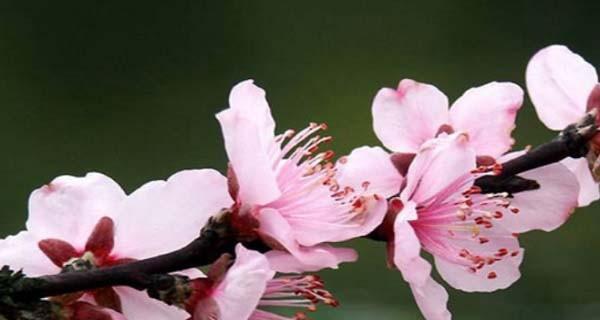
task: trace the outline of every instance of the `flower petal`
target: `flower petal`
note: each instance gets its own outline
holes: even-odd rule
[[[317,270],[328,267],[332,268],[337,266],[341,262],[338,257],[325,247],[321,246],[301,246],[296,240],[294,236],[295,232],[286,220],[277,210],[270,208],[264,208],[257,217],[260,223],[259,232],[265,242],[275,249],[281,249],[285,250],[295,257],[303,266],[310,266],[311,270]]]
[[[190,268],[192,269],[181,270],[183,271],[174,272],[173,274],[186,276],[191,279],[199,278],[203,278],[207,276],[200,270],[195,268]]]
[[[366,235],[378,226],[384,218],[387,207],[385,199],[380,193],[391,194],[398,192],[402,178],[397,173],[386,152],[379,148],[369,148],[365,147],[355,150],[349,158],[345,157],[338,161],[338,168],[329,168],[330,163],[326,164],[327,168],[314,175],[306,175],[306,169],[295,171],[297,187],[286,188],[284,193],[274,202],[268,204],[269,208],[275,209],[284,217],[291,227],[295,239],[301,246],[311,246],[326,242],[339,242]],[[376,172],[381,174],[373,174],[375,182],[364,180],[369,178],[369,172]],[[385,177],[384,170],[390,170],[390,180]]]
[[[261,128],[255,123],[246,117],[240,112],[234,109],[227,109],[217,114],[217,118],[221,125],[226,149],[232,169],[235,174],[239,187],[239,191],[238,198],[243,202],[254,205],[258,205],[265,204],[274,200],[279,197],[281,193],[276,181],[276,173],[272,166],[272,162],[269,156],[269,150],[274,147],[274,137],[271,137],[271,142],[265,141],[261,138]]]
[[[219,307],[214,299],[209,297],[199,301],[196,305],[192,317],[187,320],[220,320],[221,318]]]
[[[77,249],[83,249],[90,234],[102,216],[113,217],[119,204],[125,199],[126,195],[119,185],[107,176],[97,173],[89,173],[84,177],[62,176],[55,179],[50,183],[34,191],[31,195],[29,201],[29,217],[27,221],[27,229],[33,233],[38,239],[51,238],[60,239],[68,242]]]
[[[116,220],[114,253],[129,258],[141,259],[165,253],[183,247],[196,238],[208,219],[224,208],[231,207],[232,201],[228,195],[226,178],[216,171],[209,169],[201,170],[186,170],[176,173],[166,181],[153,181],[144,185],[132,193],[119,209]]]
[[[454,236],[446,238],[446,246],[466,249],[471,255],[484,258],[478,269],[473,270],[472,261],[467,259],[450,261],[449,258],[459,259],[458,255],[454,257],[442,257],[434,254],[436,268],[443,279],[454,288],[469,292],[489,292],[508,287],[520,278],[519,267],[522,261],[524,251],[519,246],[518,239],[496,222],[492,228],[480,228],[478,237],[486,240],[481,242],[472,236],[472,232],[467,230],[463,234],[456,231]],[[499,258],[491,263],[493,258]]]
[[[284,273],[292,273],[315,272],[325,268],[337,269],[339,264],[346,262],[357,262],[358,256],[355,250],[348,248],[336,248],[326,244],[310,247],[309,254],[319,257],[321,264],[313,265],[307,264],[287,252],[278,250],[271,250],[265,254],[273,270]]]
[[[248,119],[258,127],[259,131],[259,135],[261,142],[265,145],[271,142],[274,136],[275,124],[271,114],[270,108],[266,99],[266,94],[263,89],[255,85],[253,80],[246,80],[233,87],[229,97],[229,104],[231,109],[237,111],[243,117]]]
[[[456,131],[466,132],[469,136],[469,140],[478,155],[487,155],[495,158],[508,151],[514,142],[511,137],[511,133],[515,126],[516,114],[523,102],[523,91],[518,85],[507,82],[503,83],[494,82],[468,90],[450,107],[450,123]]]
[[[280,192],[276,182],[276,175],[272,167],[272,163],[269,158],[269,153],[278,147],[275,143],[275,124],[265,97],[265,90],[253,84],[253,80],[247,80],[235,85],[230,94],[229,100],[230,108],[215,115],[220,122],[224,138],[226,150],[239,186],[239,198],[250,204],[264,204],[277,198]]]
[[[309,206],[298,208],[291,213],[282,208],[278,212],[284,216],[291,227],[292,236],[300,245],[308,247],[320,244],[326,242],[340,242],[349,240],[366,235],[372,231],[380,225],[384,218],[387,210],[387,202],[385,198],[378,196],[365,196],[357,194],[356,199],[344,206],[341,205],[328,196],[324,201],[332,201],[329,205],[325,203],[317,201],[313,202],[314,206]]]
[[[447,310],[448,295],[447,291],[438,283],[430,277],[429,277],[423,286],[419,286],[411,284],[410,286],[416,302],[423,315],[426,320],[451,320],[451,313]]]
[[[117,312],[107,308],[103,308],[95,305],[91,303],[82,301],[78,301],[73,303],[72,303],[65,307],[69,315],[68,319],[71,320],[125,320],[125,317],[121,314]]]
[[[146,292],[127,287],[114,287],[121,300],[123,312],[123,315],[128,319],[160,320],[173,319],[188,319],[189,317],[187,312],[174,306],[170,306],[160,301],[149,298]]]
[[[399,214],[394,223],[394,245],[393,260],[396,267],[400,270],[405,281],[418,287],[424,286],[430,277],[431,271],[431,264],[420,256],[421,246],[420,242],[416,234],[409,221],[403,218],[416,215],[415,203],[408,202]]]
[[[390,155],[380,147],[369,147],[365,146],[354,149],[349,155],[338,160],[336,164],[338,171],[337,181],[340,186],[350,186],[355,190],[363,190],[371,194],[376,194],[386,198],[390,197],[398,193],[403,182],[403,178],[394,166],[390,159]]]
[[[236,247],[236,259],[234,263],[227,273],[223,281],[215,289],[212,297],[219,307],[220,313],[219,320],[231,320],[248,319],[257,306],[262,296],[266,289],[267,282],[274,277],[275,272],[271,270],[269,263],[266,257],[258,252],[245,249],[240,243]]]
[[[563,130],[567,125],[575,122],[584,115],[588,98],[593,88],[598,83],[598,77],[595,68],[580,56],[569,50],[566,46],[558,45],[552,45],[541,50],[534,55],[527,66],[526,81],[529,94],[540,120],[549,128],[553,130]]]
[[[16,235],[0,240],[0,264],[10,266],[12,270],[17,271],[22,269],[25,274],[32,277],[59,273],[60,269],[39,249],[38,244],[39,240],[29,231],[22,231]]]
[[[442,92],[432,85],[421,83],[408,79],[403,79],[396,90],[384,88],[379,91],[374,99],[372,109],[374,131],[384,146],[393,151],[398,152],[415,153],[425,141],[434,137],[442,124],[448,123],[448,99]]]
[[[522,260],[523,251],[520,251],[520,254],[516,257],[503,260],[491,266],[486,264],[482,269],[474,273],[466,270],[463,266],[448,261],[442,258],[435,257],[436,268],[445,281],[453,287],[466,292],[490,292],[507,288],[520,278],[519,266]]]
[[[468,137],[464,134],[453,134],[445,136],[441,136],[424,144],[409,167],[406,179],[407,184],[405,188],[401,193],[401,197],[403,201],[411,200],[421,205],[428,201],[455,182],[466,180],[464,179],[458,179],[468,173],[476,167],[476,157],[474,151],[469,144]],[[468,189],[471,186],[465,186],[464,190]]]
[[[519,211],[515,213],[509,211],[496,221],[500,223],[507,229],[512,232],[520,233],[532,230],[540,229],[546,231],[551,231],[562,225],[569,217],[573,209],[577,207],[577,200],[579,192],[579,185],[574,174],[561,163],[556,163],[538,168],[519,174],[521,177],[537,181],[541,185],[539,189],[516,193],[511,201],[511,205]],[[514,152],[506,155],[499,159],[500,162],[504,162],[523,153],[524,152]]]
[[[580,159],[566,158],[560,162],[571,170],[575,175],[579,184],[579,188],[578,205],[581,207],[586,206],[599,199],[600,199],[600,193],[598,183],[594,179],[586,159]]]

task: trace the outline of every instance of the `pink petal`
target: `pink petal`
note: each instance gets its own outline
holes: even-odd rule
[[[299,246],[295,239],[293,230],[290,225],[282,215],[276,210],[272,208],[265,208],[259,211],[257,218],[259,222],[259,227],[258,231],[265,242],[273,248],[284,248],[288,249],[288,247],[295,249]]]
[[[523,253],[522,249],[517,257],[511,258],[498,262],[491,266],[486,265],[480,270],[474,273],[468,271],[462,266],[448,261],[442,258],[435,257],[436,268],[442,277],[448,284],[457,289],[467,292],[490,292],[507,288],[520,278],[519,266],[522,260]]]
[[[556,163],[529,171],[518,175],[524,178],[537,181],[540,185],[540,189],[533,190],[516,193],[511,201],[511,205],[519,210],[517,214],[509,211],[497,221],[510,231],[518,233],[539,229],[546,231],[551,231],[562,225],[569,217],[571,213],[577,205],[577,201],[579,186],[575,176],[563,164]],[[523,153],[521,152],[513,152],[499,159],[500,162],[504,162]]]
[[[229,100],[230,108],[218,113],[216,117],[220,122],[225,142],[225,147],[240,189],[239,198],[250,204],[265,204],[277,198],[280,192],[276,182],[276,175],[271,166],[269,155],[276,146],[274,140],[275,123],[271,115],[270,108],[265,97],[265,90],[253,84],[253,80],[247,80],[235,85],[230,94]]]
[[[211,297],[208,297],[199,301],[196,305],[193,313],[193,317],[187,320],[220,320],[221,318],[219,307],[215,300]]]
[[[553,130],[561,130],[569,124],[577,121],[585,113],[587,99],[598,80],[595,68],[580,56],[570,51],[566,46],[552,45],[541,50],[534,55],[527,66],[526,81],[529,94],[540,120],[549,128]]]
[[[172,273],[174,274],[186,276],[192,279],[199,278],[203,278],[207,276],[204,273],[198,269],[194,268],[190,269],[188,269]]]
[[[28,276],[39,276],[58,273],[60,270],[38,247],[39,240],[29,231],[22,231],[16,235],[0,240],[0,264],[9,266],[15,271],[21,270]]]
[[[450,123],[455,130],[467,133],[471,144],[478,155],[487,155],[495,158],[508,151],[514,142],[510,134],[515,126],[516,113],[520,109],[523,99],[523,91],[517,84],[492,82],[483,86],[467,90],[452,106],[450,110]]]
[[[321,246],[301,246],[295,238],[295,231],[281,214],[277,210],[270,208],[261,209],[258,219],[260,223],[259,232],[264,241],[273,248],[285,250],[295,257],[303,266],[310,266],[311,270],[317,270],[328,267],[335,267],[340,263],[340,259],[330,251]]]
[[[126,195],[116,182],[104,175],[97,173],[90,173],[83,177],[62,176],[55,179],[50,183],[34,191],[31,195],[29,201],[29,217],[27,221],[27,229],[40,239],[51,238],[60,239],[68,242],[78,249],[83,249],[90,234],[102,216],[113,217],[119,204],[125,199]]]
[[[403,178],[394,166],[390,159],[390,155],[380,147],[369,147],[365,146],[354,149],[349,155],[342,158],[335,164],[338,169],[338,174],[337,178],[339,186],[350,186],[355,190],[363,190],[371,194],[376,194],[386,198],[398,194],[403,181]]]
[[[425,141],[434,137],[442,124],[448,123],[448,98],[434,86],[427,84],[419,83],[409,79],[405,79],[400,82],[397,90],[386,88],[380,90],[374,99],[372,109],[374,131],[382,143],[389,149],[396,152],[415,153]]]
[[[115,247],[112,253],[126,257],[140,259],[162,254],[183,247],[197,237],[209,218],[224,208],[230,207],[232,203],[227,191],[227,180],[215,170],[207,169],[201,170],[187,170],[176,173],[166,181],[153,181],[144,185],[132,193],[118,210],[116,218],[115,239]]]
[[[236,247],[236,259],[233,265],[228,271],[224,279],[218,286],[212,296],[219,308],[220,312],[219,320],[233,320],[248,319],[257,306],[266,288],[267,282],[274,277],[275,272],[271,270],[269,263],[266,257],[258,252],[245,249],[240,243]]]
[[[395,177],[399,177],[386,152],[379,148],[365,148],[359,149],[352,154],[349,163],[347,156],[337,162],[340,167],[336,169],[327,168],[312,176],[305,175],[307,169],[294,171],[294,178],[288,178],[286,182],[294,181],[290,184],[283,183],[285,192],[274,202],[267,204],[269,208],[275,209],[284,217],[291,227],[294,239],[302,246],[311,246],[326,242],[340,242],[368,234],[380,224],[385,215],[387,204],[384,197],[378,194],[380,190],[386,193],[398,193],[400,181],[393,181]],[[369,178],[369,171],[380,172],[384,176],[384,170],[390,170],[390,179],[391,186],[379,186],[379,182],[364,180]],[[379,180],[387,178],[374,174],[374,179]],[[371,165],[376,166],[377,170],[370,168]],[[390,188],[386,192],[383,188]]]
[[[328,205],[316,200],[314,202],[314,209],[310,206],[302,208],[302,212],[298,209],[292,214],[283,210],[279,211],[284,216],[291,227],[293,238],[301,245],[307,247],[317,245],[324,242],[340,242],[349,240],[369,234],[373,230],[380,225],[384,218],[387,210],[387,202],[385,198],[378,196],[364,196],[357,194],[357,199],[345,206],[341,206],[337,203],[329,204],[330,208],[323,210],[323,206],[319,209],[319,205]],[[304,217],[303,213],[320,212],[321,214]],[[324,200],[330,201],[330,198]]]
[[[448,294],[443,286],[442,286],[430,277],[429,277],[424,285],[420,286],[411,284],[410,286],[414,297],[421,312],[426,320],[451,320],[451,314],[447,308],[448,298],[449,300]]]
[[[274,136],[275,124],[271,114],[270,108],[266,99],[266,94],[263,89],[255,85],[253,80],[246,80],[234,86],[230,94],[229,101],[230,108],[236,111],[241,116],[248,119],[258,127],[260,140],[265,144],[270,143]]]
[[[600,195],[598,183],[596,183],[593,177],[587,161],[586,159],[580,159],[567,158],[561,161],[561,163],[574,173],[579,183],[579,188],[578,205],[582,207],[586,206],[599,199],[600,199]]]
[[[265,204],[274,200],[279,197],[281,193],[277,184],[276,173],[272,166],[272,162],[269,156],[269,150],[274,147],[274,137],[271,137],[271,141],[261,140],[262,128],[251,120],[247,118],[240,112],[234,109],[227,109],[217,114],[217,118],[220,122],[225,142],[225,146],[229,159],[231,167],[236,176],[239,187],[238,199],[247,204],[258,205]]]
[[[291,235],[302,246],[312,246],[325,242],[339,242],[366,235],[380,224],[385,215],[387,204],[384,197],[374,194],[378,190],[370,188],[371,183],[361,179],[366,178],[366,168],[360,168],[360,163],[352,163],[337,170],[328,168],[312,176],[305,176],[307,169],[294,171],[294,182],[284,187],[285,192],[275,202],[269,203],[267,207],[274,209],[287,221],[293,231]],[[383,153],[376,153],[377,165],[382,161],[394,173],[394,168],[383,150],[379,149]],[[258,208],[258,216],[263,209]]]
[[[174,306],[170,306],[158,300],[153,299],[148,296],[145,291],[140,291],[127,287],[116,287],[114,288],[121,300],[123,312],[122,312],[126,319],[132,319],[156,320],[177,319],[189,319],[189,314],[182,309]]]
[[[407,184],[401,195],[403,201],[411,200],[420,204],[429,200],[436,195],[476,167],[476,158],[474,150],[470,147],[467,135],[463,134],[453,134],[446,136],[441,136],[424,144],[409,167],[406,178]],[[464,189],[468,189],[471,186],[465,186]]]
[[[418,287],[424,286],[430,277],[431,269],[431,265],[424,259],[420,256],[421,246],[420,242],[414,230],[411,226],[408,220],[403,217],[412,217],[416,216],[416,210],[414,202],[408,202],[399,214],[394,223],[394,252],[393,260],[396,267],[400,270],[405,281]]]
[[[455,231],[456,236],[448,237],[446,246],[466,249],[470,254],[486,258],[486,263],[481,264],[480,269],[472,270],[473,264],[467,259],[459,258],[458,254],[445,257],[435,256],[435,265],[442,278],[453,287],[468,292],[489,292],[506,288],[520,278],[519,266],[522,262],[523,252],[516,237],[496,223],[493,228],[480,228],[478,237],[487,241],[477,241],[472,236],[472,231],[466,230],[461,232]],[[498,258],[499,260],[492,263],[487,262],[488,258]]]
[[[121,314],[117,312],[107,308],[103,308],[95,305],[91,303],[80,301],[78,301],[73,303],[66,306],[67,312],[69,315],[68,320],[125,320],[125,317]]]
[[[270,251],[265,254],[273,270],[284,273],[292,273],[315,272],[325,268],[337,269],[339,264],[346,262],[357,262],[358,256],[355,250],[348,248],[336,248],[326,244],[321,245],[310,248],[309,254],[316,256],[321,262],[320,264],[314,265],[307,264],[285,251],[275,250]]]

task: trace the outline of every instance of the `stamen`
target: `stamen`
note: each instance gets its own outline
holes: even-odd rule
[[[492,265],[501,260],[518,255],[520,251],[511,251],[507,248],[489,248],[494,239],[487,230],[494,228],[497,219],[501,219],[509,212],[518,213],[519,209],[512,206],[508,193],[482,194],[479,187],[470,185],[475,177],[479,174],[501,170],[499,166],[481,166],[466,176],[461,176],[430,198],[420,202],[417,208],[418,219],[410,222],[425,250],[434,255],[463,266],[472,273],[477,273],[487,265]],[[478,246],[470,246],[468,251],[464,246],[463,241],[474,241]],[[497,278],[497,274],[491,270],[486,276],[491,279]]]
[[[309,311],[315,311],[319,302],[334,307],[338,307],[339,303],[330,292],[324,288],[324,284],[318,276],[312,275],[306,276],[290,276],[277,278],[272,280],[267,284],[267,288],[262,298],[259,303],[259,306],[269,306],[284,307],[303,308]]]

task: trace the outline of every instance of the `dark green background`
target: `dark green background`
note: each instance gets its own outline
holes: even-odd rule
[[[234,1],[137,1],[127,3],[104,1],[1,1],[0,6],[0,119],[1,235],[14,233],[22,227],[27,215],[27,196],[35,188],[62,174],[82,175],[90,170],[110,174],[129,191],[151,179],[164,178],[181,169],[211,167],[223,170],[226,159],[218,126],[213,114],[226,106],[229,89],[237,82],[251,77],[266,89],[279,130],[304,127],[309,121],[326,121],[336,139],[332,147],[340,154],[364,144],[379,144],[371,130],[370,102],[380,86],[395,86],[401,78],[408,77],[437,85],[453,100],[469,87],[495,80],[510,80],[522,85],[527,61],[535,51],[551,43],[565,43],[595,64],[600,66],[599,11],[591,2],[551,1],[507,4],[502,1],[334,1]],[[600,261],[598,204],[578,211],[571,221],[555,233],[532,233],[522,237],[527,251],[522,280],[507,290],[491,294],[465,294],[450,289],[452,309],[456,319],[600,319],[600,293],[598,266]],[[385,269],[383,245],[357,240],[361,260],[336,272],[322,272],[343,303],[340,309],[321,308],[315,319],[420,319],[419,313],[399,273]],[[539,143],[553,136],[538,121],[528,100],[519,115],[516,133],[519,146]]]

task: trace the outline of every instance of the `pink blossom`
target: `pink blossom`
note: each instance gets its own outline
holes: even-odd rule
[[[594,67],[577,54],[570,51],[567,47],[559,45],[552,45],[541,50],[532,57],[527,67],[526,74],[526,81],[529,94],[538,116],[543,123],[550,129],[558,131],[582,118],[589,109],[600,107],[600,88],[596,71]],[[585,206],[600,198],[600,192],[590,170],[586,159],[573,159],[569,158],[562,162],[576,174],[580,184],[579,205]]]
[[[577,183],[573,174],[562,165],[558,164],[527,172],[522,176],[537,180],[543,188],[515,194],[513,198],[506,194],[481,194],[481,190],[472,184],[475,179],[493,168],[480,167],[476,166],[476,154],[466,134],[444,134],[423,144],[409,166],[405,178],[388,164],[386,171],[374,170],[370,178],[372,188],[380,190],[380,194],[390,197],[388,215],[378,231],[383,233],[388,241],[388,251],[391,264],[398,268],[410,286],[418,306],[427,319],[447,319],[451,317],[446,307],[448,296],[444,288],[431,278],[431,265],[419,255],[422,249],[433,255],[438,272],[446,282],[455,288],[469,292],[492,291],[508,287],[520,277],[519,268],[523,254],[515,233],[536,229],[552,230],[564,223],[577,200]],[[350,168],[350,174],[356,181],[369,172],[366,168],[374,168],[390,158],[381,148],[362,147],[355,150],[338,165],[342,175]],[[519,154],[508,154],[506,159]]]
[[[36,276],[54,274],[64,271],[106,267],[133,260],[147,258],[179,249],[197,237],[201,229],[211,215],[232,204],[227,195],[227,183],[225,177],[213,170],[190,170],[177,173],[165,181],[155,181],[147,183],[131,194],[127,196],[120,186],[108,177],[97,173],[91,173],[83,177],[61,176],[33,192],[29,201],[29,217],[26,225],[28,230],[0,241],[0,261],[14,269],[23,269],[27,276]],[[149,298],[145,293],[128,287],[112,287],[89,291],[73,297],[122,312],[125,317],[132,319],[187,319],[186,313],[178,309]],[[199,271],[189,270],[186,274],[199,275]],[[188,190],[202,190],[193,194]]]
[[[386,198],[398,193],[399,188],[393,188],[391,183],[400,184],[417,150],[427,141],[437,136],[454,132],[467,134],[469,146],[475,150],[477,163],[489,165],[505,162],[521,153],[506,153],[513,143],[511,132],[515,126],[515,118],[523,99],[523,92],[516,84],[493,82],[480,87],[469,89],[448,109],[448,98],[434,86],[406,79],[401,81],[397,90],[385,88],[380,90],[374,100],[372,109],[375,132],[383,144],[396,153],[389,155],[380,148],[359,148],[353,151],[354,166],[365,171],[351,169],[345,176],[354,176],[353,180],[365,180],[368,172],[372,175],[369,179],[377,182],[370,185],[372,189],[388,189],[377,191]],[[567,170],[576,159],[567,159],[561,164],[555,164],[532,170],[520,176],[536,180],[541,187],[536,191],[527,191],[516,194],[513,201],[524,207],[544,206],[547,210],[545,215],[521,215],[513,225],[514,232],[522,232],[538,229],[549,231],[553,230],[564,223],[574,208],[572,200],[573,190],[579,190],[579,186]],[[390,156],[393,164],[398,172],[391,172],[382,165]],[[381,169],[374,171],[375,166]]]
[[[224,274],[218,270],[209,272],[208,277],[193,280],[193,289],[190,300],[186,303],[186,307],[193,316],[191,320],[206,320],[210,319],[229,320],[282,320],[307,319],[303,311],[314,311],[318,302],[336,306],[338,302],[324,289],[323,284],[318,277],[309,275],[305,276],[289,276],[274,278],[275,273],[271,268],[269,262],[265,256],[257,252],[245,249],[240,243],[236,247],[236,258],[234,263]],[[260,309],[265,307],[284,307],[293,308],[298,310],[293,317],[284,316]]]
[[[265,243],[275,250],[268,255],[277,271],[305,271],[337,266],[340,262],[357,260],[354,250],[333,248],[326,243],[343,241],[367,234],[379,224],[385,215],[386,202],[373,193],[365,191],[368,183],[359,189],[337,184],[335,167],[328,161],[334,156],[332,151],[318,152],[319,145],[332,139],[317,133],[327,128],[324,124],[312,124],[297,133],[291,130],[275,136],[275,125],[263,90],[249,80],[236,85],[231,91],[229,108],[216,115],[221,125],[230,164],[229,177],[230,193],[236,202],[233,207],[235,222],[238,229],[251,235],[257,233]]]
[[[494,82],[467,90],[449,109],[447,97],[433,85],[417,82],[409,79],[405,79],[400,82],[397,89],[384,88],[379,91],[374,99],[372,108],[374,132],[386,148],[394,152],[403,153],[416,153],[424,142],[435,137],[441,133],[464,132],[469,134],[470,141],[478,156],[485,156],[496,158],[508,151],[514,142],[511,137],[511,133],[515,126],[515,117],[522,104],[523,92],[521,88],[513,83],[503,82]]]

